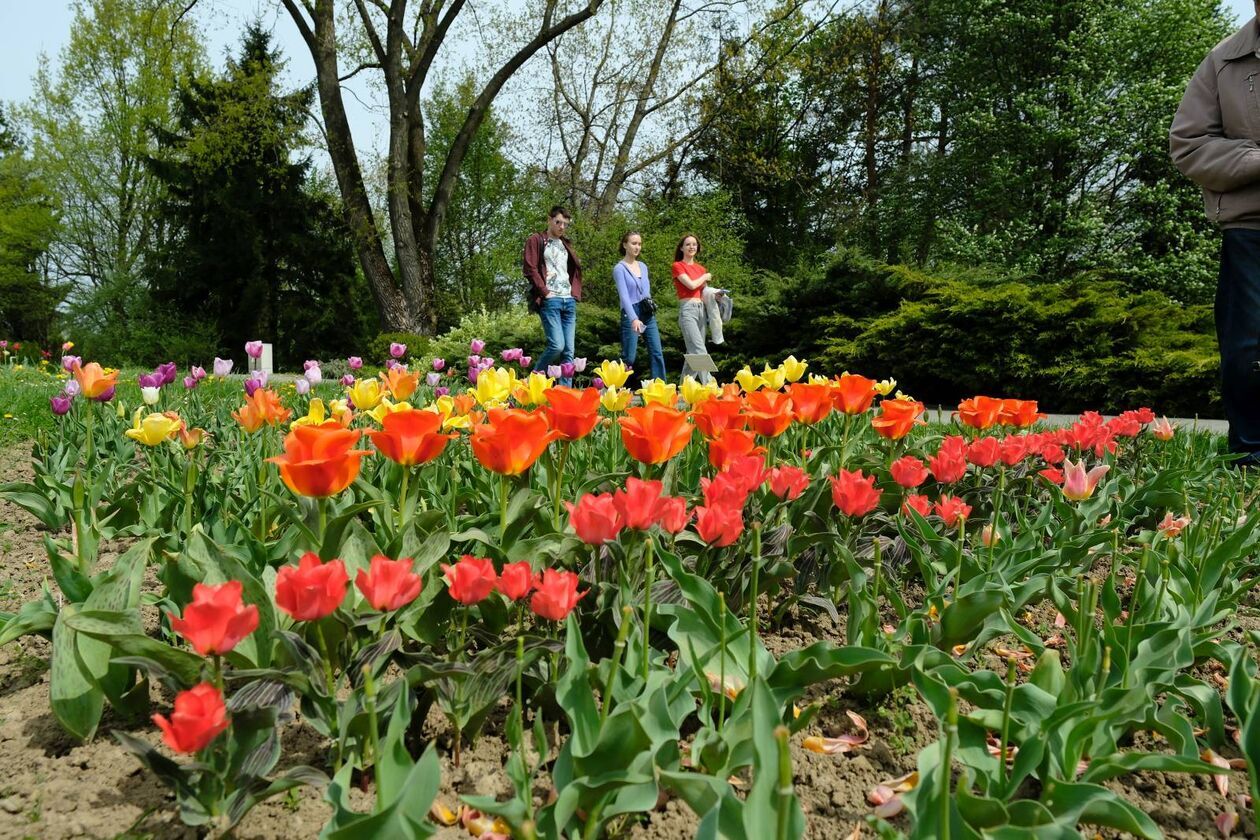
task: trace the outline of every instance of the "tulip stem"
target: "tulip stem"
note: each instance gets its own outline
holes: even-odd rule
[[[632,608],[627,606],[622,608],[621,617],[621,623],[614,647],[614,652],[608,678],[604,686],[601,701],[600,723],[601,729],[609,713],[616,676],[621,667],[631,624],[630,619],[632,612]]]
[[[776,837],[780,840],[787,840],[791,836],[789,822],[793,810],[790,804],[794,794],[792,767],[789,748],[790,732],[786,726],[780,725],[775,728],[774,735],[778,749],[777,828]]]
[[[571,442],[566,440],[561,447],[559,457],[555,465],[555,472],[553,480],[553,527],[559,532],[560,525],[561,491],[564,470],[569,452]]]
[[[725,713],[726,687],[725,675],[726,655],[726,603],[725,596],[719,596],[718,601],[720,628],[719,633],[719,682],[717,690],[718,696],[717,730],[721,730]]]
[[[323,663],[327,694],[331,698],[335,698],[335,681],[330,652],[322,622],[316,620],[315,625],[316,638]]]
[[[642,674],[646,686],[650,669],[650,642],[649,638],[651,621],[651,592],[654,581],[654,569],[653,565],[654,553],[654,538],[648,533],[644,556],[645,572],[643,629],[643,651]]]
[[[376,702],[377,696],[376,685],[372,673],[370,664],[364,664],[362,671],[364,682],[365,703],[369,719],[368,736],[370,754],[376,791],[373,813],[379,813],[383,804],[381,794],[381,776],[382,772],[380,760],[378,723]]]
[[[951,687],[949,691],[949,702],[944,729],[944,742],[942,751],[941,774],[939,797],[940,809],[938,836],[943,840],[949,840],[951,832],[951,774],[954,744],[958,729],[958,690]]]
[[[403,469],[398,501],[397,527],[399,532],[402,532],[405,522],[405,516],[407,500],[408,487],[410,472],[410,467],[404,466]]]
[[[507,475],[501,474],[500,477],[500,543],[502,544],[506,537],[506,532],[508,521],[508,501],[509,479]]]
[[[317,548],[322,560],[327,523],[327,507],[328,501],[327,497],[320,497],[317,501],[319,528],[318,538],[319,542]]]
[[[213,681],[215,686],[219,689],[220,693],[223,693],[224,689],[223,676],[221,660],[221,655],[217,652],[212,655]]]
[[[750,631],[750,646],[748,667],[749,685],[756,679],[757,671],[758,607],[757,603],[758,597],[759,570],[761,557],[761,523],[756,521],[752,524],[753,540],[753,552],[751,582],[750,613],[749,623]]]

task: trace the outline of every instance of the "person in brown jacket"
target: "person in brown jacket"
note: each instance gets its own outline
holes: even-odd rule
[[[1260,311],[1260,142],[1260,26],[1253,17],[1237,32],[1217,45],[1198,67],[1185,92],[1170,129],[1170,153],[1175,166],[1203,189],[1206,215],[1224,231],[1215,304],[1215,320],[1221,357],[1222,396],[1228,427],[1229,450],[1242,456],[1236,463],[1245,466],[1260,465]]]
[[[546,342],[545,350],[536,359],[533,370],[545,372],[552,366],[564,366],[573,363],[576,325],[576,304],[581,298],[582,286],[581,265],[569,241],[564,235],[571,218],[565,207],[557,205],[550,209],[546,231],[532,234],[526,239],[523,254],[523,273],[529,283],[528,296],[531,311],[539,313]],[[557,377],[561,385],[572,386],[572,374]]]

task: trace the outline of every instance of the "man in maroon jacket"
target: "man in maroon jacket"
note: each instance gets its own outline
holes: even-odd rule
[[[581,298],[581,265],[569,241],[564,235],[571,218],[565,207],[557,205],[550,209],[546,232],[531,234],[525,242],[523,256],[523,273],[530,285],[529,294],[530,309],[539,313],[547,347],[536,359],[534,370],[545,372],[549,366],[569,364],[573,361],[576,320],[576,304]],[[572,376],[560,376],[559,385],[572,385]]]

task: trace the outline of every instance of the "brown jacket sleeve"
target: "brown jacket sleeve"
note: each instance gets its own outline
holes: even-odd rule
[[[1170,132],[1170,151],[1173,162],[1181,172],[1201,186],[1217,192],[1230,192],[1260,179],[1260,146],[1252,139],[1232,139],[1226,136],[1223,125],[1217,82],[1217,61],[1210,54],[1200,65],[1191,80],[1173,120]]]
[[[546,295],[547,290],[542,245],[542,238],[537,234],[531,234],[525,241],[523,256],[523,275],[533,288],[532,298],[540,299]]]

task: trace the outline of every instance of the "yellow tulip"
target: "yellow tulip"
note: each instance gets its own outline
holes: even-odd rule
[[[687,375],[682,382],[681,393],[683,399],[688,405],[693,406],[710,398],[719,393],[720,389],[715,380],[710,380],[709,384],[702,384],[692,377]]]
[[[783,361],[781,367],[785,373],[787,381],[792,382],[797,382],[803,377],[808,367],[808,361],[799,361],[792,355]]]
[[[808,380],[809,384],[817,385],[821,385],[833,388],[837,381],[817,374],[811,373]]]
[[[490,407],[503,405],[511,395],[517,381],[515,370],[499,367],[482,370],[479,374],[475,387],[468,389],[467,393],[473,396],[482,407]]]
[[[877,383],[875,387],[876,392],[882,396],[885,396],[892,391],[896,387],[897,381],[892,378],[888,378]]]
[[[295,419],[290,425],[291,428],[304,425],[310,425],[317,426],[322,424],[327,419],[326,408],[321,398],[311,398],[307,415]]]
[[[659,379],[652,379],[637,391],[643,400],[644,404],[658,403],[674,408],[677,402],[677,389],[675,385]]]
[[[593,372],[604,382],[607,387],[618,389],[623,387],[628,379],[632,370],[621,362],[605,360]]]
[[[530,373],[528,377],[514,389],[513,395],[518,403],[525,405],[541,405],[547,402],[545,391],[553,386],[554,380],[542,373],[536,371]]]
[[[914,401],[913,397],[898,390],[895,395],[895,399],[899,400]]]
[[[133,428],[125,430],[126,436],[146,446],[153,447],[173,437],[183,426],[182,422],[172,418],[162,413],[152,413],[141,419],[141,410],[138,409],[135,415]]]
[[[605,410],[614,413],[618,413],[623,411],[629,406],[632,399],[632,393],[627,389],[621,389],[610,387],[605,390],[601,396],[601,404]]]
[[[329,413],[332,419],[337,420],[341,425],[348,427],[353,418],[353,412],[349,405],[349,401],[344,399],[331,399],[328,404]]]
[[[378,424],[383,424],[384,418],[389,414],[413,410],[413,406],[409,402],[403,401],[396,403],[392,402],[388,397],[382,397],[381,402],[372,410],[366,413]]]
[[[785,383],[786,378],[786,374],[782,366],[774,368],[767,365],[761,374],[761,378],[765,381],[767,388],[771,390],[780,390]]]
[[[755,375],[747,365],[734,376],[744,393],[751,393],[767,386],[766,380],[761,376]]]
[[[474,418],[470,415],[451,415],[444,418],[441,429],[444,431],[449,431],[453,429],[471,429],[474,424]]]
[[[382,390],[380,382],[375,379],[362,378],[358,380],[347,389],[347,394],[357,410],[362,411],[368,411],[376,407],[382,399]]]

